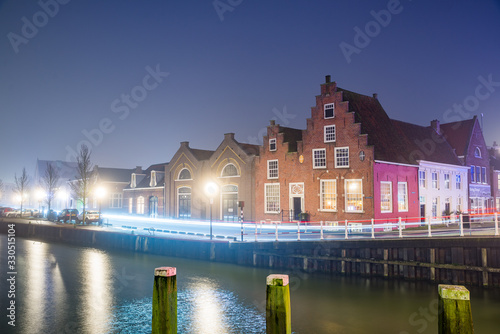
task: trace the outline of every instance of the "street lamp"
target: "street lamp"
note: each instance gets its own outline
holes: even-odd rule
[[[209,197],[210,201],[210,238],[212,241],[213,236],[212,231],[212,212],[213,200],[218,191],[218,186],[214,182],[210,182],[206,184],[205,188],[205,192],[208,197]]]
[[[97,197],[99,201],[99,222],[100,226],[102,224],[101,219],[101,209],[102,197],[103,199],[106,193],[106,192],[105,188],[101,187],[98,187],[95,192],[95,194]]]

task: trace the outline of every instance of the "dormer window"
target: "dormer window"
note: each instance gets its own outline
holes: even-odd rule
[[[269,139],[269,151],[276,151],[276,138],[271,138],[273,139]]]
[[[135,188],[136,186],[136,175],[137,174],[133,173],[131,175],[131,181],[130,186],[131,188]]]
[[[150,186],[151,187],[155,187],[157,184],[156,175],[156,171],[151,171]]]
[[[326,119],[335,117],[334,116],[334,103],[329,103],[331,104],[325,104],[324,107],[324,118]]]
[[[480,158],[482,157],[480,148],[478,147],[476,147],[475,150],[475,156],[476,158]]]

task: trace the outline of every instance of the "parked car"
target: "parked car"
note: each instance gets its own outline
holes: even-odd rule
[[[11,217],[9,218],[16,217],[20,217],[21,213],[22,212],[18,209],[13,210],[15,209],[12,210],[7,212],[6,211],[5,217]]]
[[[87,224],[88,223],[99,222],[99,211],[85,211],[86,213],[85,222],[83,223]],[[83,221],[83,212],[78,215],[78,221]]]
[[[79,213],[77,209],[65,209],[61,211],[57,217],[57,221],[67,222],[70,221],[74,220],[76,223],[78,220],[78,215]]]
[[[58,217],[58,216],[57,212],[51,209],[47,214],[47,219],[50,221],[56,221]]]
[[[9,207],[4,207],[0,208],[0,216],[5,217],[8,212],[13,211],[13,209]]]

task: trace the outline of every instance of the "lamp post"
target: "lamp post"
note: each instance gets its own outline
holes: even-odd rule
[[[212,231],[212,214],[213,200],[218,191],[218,186],[214,182],[210,182],[206,184],[205,188],[205,192],[209,198],[210,202],[210,238],[212,241],[213,236]]]
[[[102,197],[103,199],[106,193],[106,192],[105,188],[101,187],[97,187],[99,188],[96,188],[95,194],[98,199],[99,203],[99,220],[98,222],[100,226],[102,224],[101,219],[101,209]]]

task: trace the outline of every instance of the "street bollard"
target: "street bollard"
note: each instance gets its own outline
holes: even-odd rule
[[[374,220],[372,217],[371,222],[371,238],[374,239],[375,237],[374,224]]]
[[[464,236],[463,225],[463,216],[464,215],[460,214],[460,236],[462,237]]]
[[[298,227],[297,234],[297,241],[300,241],[300,222],[301,221],[297,222],[297,229]]]
[[[438,333],[441,334],[456,334],[454,333],[465,334],[474,333],[469,291],[464,286],[452,285],[439,285],[438,288],[439,299],[438,306]]]
[[[402,226],[401,217],[398,218],[399,234],[399,238],[402,238],[403,237],[402,232]]]
[[[324,239],[323,234],[323,221],[320,221],[320,240],[323,240]]]
[[[160,267],[155,269],[153,296],[152,327],[152,333],[165,333],[172,334],[177,333],[177,294],[176,271],[176,267]]]
[[[275,226],[276,226],[275,233],[275,238],[277,242],[278,240],[278,224],[276,221]]]
[[[428,220],[428,237],[432,237],[431,230],[431,219],[429,215]]]
[[[255,242],[259,241],[257,239],[258,230],[257,232],[257,222],[255,222]]]
[[[346,218],[345,223],[345,239],[348,239],[348,221]]]
[[[267,286],[266,289],[266,334],[291,333],[291,306],[290,302],[289,279],[288,275],[273,274],[266,277],[266,282]]]

